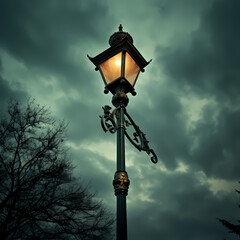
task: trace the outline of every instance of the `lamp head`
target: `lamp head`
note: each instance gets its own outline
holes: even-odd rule
[[[96,67],[95,69],[100,71],[102,77],[105,84],[105,93],[111,92],[113,95],[119,91],[123,91],[125,93],[131,92],[134,96],[136,93],[134,87],[140,71],[144,72],[144,68],[151,62],[147,62],[135,47],[133,44],[133,39],[129,33],[123,31],[122,25],[120,23],[119,31],[114,33],[109,40],[110,47],[98,55],[96,57],[92,58],[88,56],[93,63]]]

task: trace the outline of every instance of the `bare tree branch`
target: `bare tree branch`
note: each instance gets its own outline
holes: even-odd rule
[[[217,218],[224,226],[230,230],[230,231],[228,232],[233,233],[239,236],[240,239],[240,224],[233,224],[226,220],[225,219]],[[240,194],[240,191],[238,190],[235,191],[239,194]],[[240,220],[238,220],[238,223],[240,223]],[[237,206],[240,208],[240,205]]]
[[[67,125],[63,122],[58,122],[51,118],[49,111],[45,108],[35,104],[34,100],[28,99],[26,106],[21,106],[18,102],[14,101],[9,104],[8,115],[5,119],[0,119],[0,175],[1,179],[0,188],[0,233],[1,239],[52,239],[56,240],[61,239],[111,239],[111,229],[113,222],[111,215],[103,209],[102,204],[94,200],[94,195],[89,193],[77,180],[72,177],[72,171],[73,169],[67,156],[66,149],[64,145],[65,133]]]

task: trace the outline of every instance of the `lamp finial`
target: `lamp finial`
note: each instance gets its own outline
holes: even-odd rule
[[[123,28],[121,24],[119,26],[119,32],[122,32]]]
[[[109,43],[111,47],[112,46],[122,41],[128,40],[129,42],[133,44],[133,40],[131,36],[126,32],[123,31],[123,28],[121,23],[119,26],[119,31],[114,33],[111,37],[110,35]]]

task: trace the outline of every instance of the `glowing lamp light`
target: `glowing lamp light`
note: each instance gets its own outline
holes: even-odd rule
[[[109,39],[109,43],[111,47],[106,50],[93,58],[88,56],[93,63],[96,67],[95,69],[100,71],[102,77],[105,84],[105,93],[112,92],[110,93],[114,94],[118,91],[123,91],[126,93],[130,92],[134,95],[136,95],[134,88],[137,79],[140,71],[144,72],[144,67],[148,65],[151,61],[147,62],[134,46],[132,37],[127,33],[122,31],[122,25],[119,26],[119,31],[114,33]]]
[[[115,63],[117,67],[120,67],[121,65],[121,60],[116,60]]]

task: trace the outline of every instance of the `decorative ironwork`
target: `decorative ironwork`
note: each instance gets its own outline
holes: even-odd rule
[[[101,125],[104,131],[105,132],[109,131],[111,134],[115,133],[118,127],[117,125],[116,118],[117,113],[119,108],[122,107],[124,108],[125,122],[125,126],[124,124],[125,130],[125,134],[129,141],[140,151],[144,151],[149,155],[151,155],[151,160],[153,163],[157,163],[158,161],[157,157],[154,151],[154,150],[149,147],[149,142],[146,138],[146,134],[145,134],[140,130],[139,126],[135,124],[135,123],[128,113],[127,114],[126,108],[122,105],[114,109],[112,113],[110,112],[111,108],[110,106],[106,105],[103,108],[104,112],[104,116],[100,116],[101,120]],[[128,133],[128,128],[129,130],[131,126],[134,130],[132,134]]]
[[[102,118],[101,119],[101,125],[104,131],[105,132],[109,131],[111,134],[112,132],[112,134],[116,132],[117,129],[117,125],[115,119],[116,108],[111,114],[110,109],[111,111],[111,107],[107,105],[105,105],[105,106],[101,108],[104,110],[104,115],[98,117]]]
[[[113,184],[115,191],[116,195],[119,191],[123,191],[122,190],[127,194],[130,183],[130,181],[128,177],[128,175],[126,171],[117,171],[114,176]]]
[[[153,163],[157,163],[158,161],[157,157],[153,149],[150,148],[148,143],[150,142],[146,139],[146,134],[145,134],[140,130],[139,125],[138,127],[130,116],[125,109],[125,116],[128,118],[126,119],[125,120],[125,126],[126,124],[125,134],[126,136],[133,145],[140,151],[145,151],[149,156],[151,153],[151,160]],[[134,130],[133,134],[132,132],[132,138],[128,133],[127,128],[131,127],[132,126]]]

